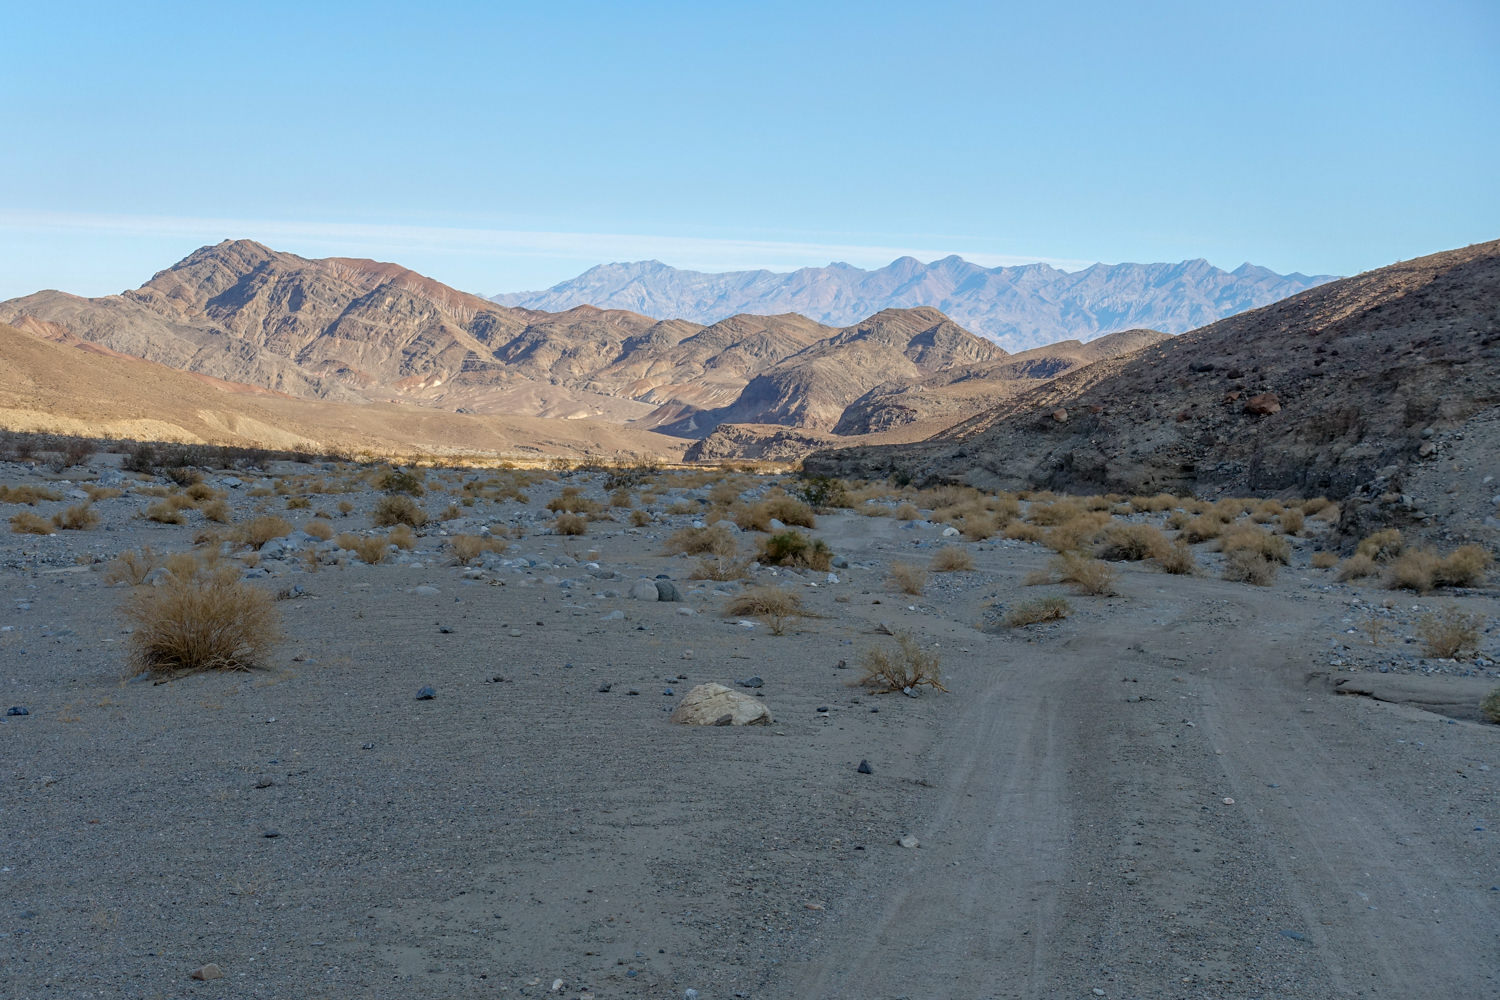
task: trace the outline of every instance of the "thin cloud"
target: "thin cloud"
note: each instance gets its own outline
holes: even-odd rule
[[[954,253],[983,266],[1007,266],[1041,262],[1070,271],[1087,266],[1089,262],[996,253],[952,247],[749,240],[638,234],[565,232],[448,227],[167,216],[45,212],[0,212],[0,230],[30,234],[78,232],[127,236],[183,237],[215,242],[225,238],[253,238],[279,247],[291,243],[341,250],[358,256],[383,255],[397,256],[403,251],[496,257],[538,257],[601,262],[655,258],[680,267],[714,270],[751,268],[792,269],[840,260],[856,264],[881,265],[906,254],[928,262]]]

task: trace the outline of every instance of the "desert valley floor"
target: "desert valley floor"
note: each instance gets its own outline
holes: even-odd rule
[[[1044,576],[1056,553],[1033,540],[955,536],[911,489],[821,514],[807,534],[832,549],[830,571],[751,566],[748,580],[691,580],[695,557],[664,554],[668,538],[708,516],[713,475],[663,473],[630,489],[632,508],[611,508],[601,472],[527,477],[524,502],[462,489],[492,473],[431,471],[421,506],[451,513],[370,565],[333,541],[295,533],[256,552],[225,543],[253,584],[278,594],[284,636],[251,672],[205,672],[161,683],[129,675],[122,604],[137,587],[106,582],[121,551],[186,552],[213,524],[188,505],[178,526],[140,516],[177,490],[163,478],[125,476],[118,497],[97,491],[95,528],[0,535],[0,707],[27,710],[0,718],[0,992],[4,997],[212,997],[1187,998],[1500,997],[1500,732],[1476,707],[1500,682],[1499,602],[1493,585],[1411,594],[1310,564],[1331,526],[1313,514],[1290,544],[1289,562],[1266,587],[1224,580],[1213,544],[1195,545],[1196,575],[1169,575],[1148,562],[1116,562],[1115,596],[1078,596]],[[285,465],[270,471],[206,474],[236,525],[263,514],[302,524],[322,512],[337,531],[369,537],[378,489],[319,493],[359,469]],[[895,632],[940,655],[944,691],[879,694],[857,684],[867,650],[893,648]],[[0,507],[49,518],[119,472],[104,457],[63,472],[0,462],[0,484],[49,486],[60,499]],[[668,722],[687,690],[709,681],[764,700],[772,725],[691,727]],[[1486,618],[1477,651],[1461,661],[1425,658],[1416,636],[1424,616],[1452,607]],[[800,593],[807,613],[775,632],[766,620],[720,612],[750,582]],[[575,536],[553,534],[550,502],[571,486],[609,515]],[[942,548],[963,548],[975,568],[931,574],[908,594],[889,581],[894,561],[924,568]],[[1056,622],[1005,628],[1006,613],[1048,595],[1065,595],[1072,613]],[[457,566],[451,540],[488,531],[509,545]],[[734,476],[743,503],[764,495],[772,479]],[[1168,511],[1130,513],[1119,499],[1114,521],[1161,525]],[[733,531],[742,558],[765,535]],[[662,601],[630,596],[663,576]],[[211,962],[224,978],[189,978]],[[1020,503],[1022,520],[1050,497]]]

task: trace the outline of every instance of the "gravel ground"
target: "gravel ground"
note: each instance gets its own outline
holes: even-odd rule
[[[995,624],[1009,605],[1066,587],[1022,585],[1052,554],[1032,543],[946,539],[939,524],[840,514],[820,517],[817,531],[840,559],[832,574],[759,569],[756,580],[796,587],[814,613],[781,636],[718,613],[738,584],[688,580],[692,557],[661,555],[663,540],[701,511],[708,484],[662,491],[639,528],[622,508],[578,538],[548,534],[548,503],[568,484],[604,502],[599,477],[573,476],[526,485],[527,500],[463,502],[462,477],[430,474],[424,508],[460,510],[375,567],[328,548],[294,535],[244,572],[276,594],[286,635],[257,670],[157,682],[126,676],[127,626],[116,609],[130,588],[105,584],[107,561],[123,550],[183,551],[213,525],[191,510],[182,526],[142,519],[163,481],[127,478],[125,495],[95,502],[95,529],[0,537],[0,700],[29,714],[0,717],[0,995],[8,997],[442,997],[461,996],[732,997],[1227,997],[1500,996],[1500,727],[1481,723],[1473,705],[1496,682],[1500,639],[1484,630],[1478,658],[1428,661],[1413,640],[1421,615],[1451,604],[1496,620],[1492,589],[1420,596],[1341,584],[1308,564],[1319,526],[1270,588],[1217,580],[1215,553],[1198,552],[1204,575],[1180,578],[1122,563],[1117,597],[1069,597],[1074,613],[1058,623],[1011,631]],[[300,523],[323,509],[337,530],[368,533],[378,490],[315,494],[290,511],[276,481],[344,483],[344,469],[282,466],[264,474],[208,474],[239,524],[263,511]],[[946,693],[876,695],[852,684],[860,654],[904,630],[941,656]],[[776,718],[771,727],[680,728],[666,717],[693,684],[751,678]],[[922,595],[894,594],[885,571],[955,543],[974,554],[975,571],[930,575]],[[0,485],[51,483],[61,494],[114,478],[104,461],[60,476],[0,463]],[[445,536],[489,530],[510,546],[470,567],[450,565]],[[681,601],[631,599],[633,584],[665,575]],[[48,517],[77,500],[0,507]],[[188,978],[212,962],[223,980]]]

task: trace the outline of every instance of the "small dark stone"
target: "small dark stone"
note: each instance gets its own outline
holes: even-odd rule
[[[753,676],[736,681],[741,686],[750,689],[754,689],[763,687],[764,683],[763,679],[758,676]]]
[[[863,774],[872,774],[873,772],[871,767],[866,759],[862,759],[858,765],[857,772]]]
[[[435,689],[431,686],[423,686],[418,692],[416,696],[417,700],[430,700],[434,699],[436,694]]]
[[[443,634],[452,634],[453,629],[449,627],[444,626],[439,628],[439,632]]]
[[[828,713],[829,711],[828,706],[819,706],[816,710],[817,713]]]
[[[18,913],[18,918],[25,920],[34,919],[39,915],[36,911],[29,910],[23,910]]]
[[[274,839],[279,837],[280,835],[279,831],[275,829],[267,829],[263,835],[265,839]]]
[[[869,710],[871,714],[875,714],[879,712],[879,707],[873,707]]]
[[[732,725],[733,721],[733,716],[731,712],[730,714],[725,714],[717,718],[713,724],[715,727]]]
[[[609,693],[612,688],[612,683],[606,681],[597,688],[598,693]]]
[[[629,696],[638,696],[640,692],[635,689],[630,689],[625,693]]]
[[[672,688],[668,687],[663,690],[663,696],[673,696],[674,692]]]
[[[23,706],[12,706],[7,710],[6,715],[9,716],[29,716],[29,709]]]
[[[1296,931],[1283,929],[1279,933],[1284,937],[1297,941],[1307,941],[1306,935]]]
[[[362,749],[367,750],[371,750],[375,748],[375,743],[366,743],[362,745]]]

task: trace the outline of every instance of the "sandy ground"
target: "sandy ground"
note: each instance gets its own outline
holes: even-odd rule
[[[1451,603],[1497,617],[1494,590],[1421,597],[1341,584],[1307,566],[1308,541],[1271,588],[1122,565],[1119,597],[1075,597],[1068,620],[1018,631],[992,627],[1000,608],[1064,588],[1021,585],[1052,553],[1020,542],[967,543],[977,570],[931,577],[922,596],[896,595],[884,579],[891,559],[924,562],[943,540],[938,526],[843,514],[820,517],[817,531],[849,565],[826,573],[780,574],[818,613],[782,637],[720,617],[721,586],[687,580],[690,558],[660,556],[662,539],[692,515],[665,516],[644,529],[602,521],[579,539],[539,534],[556,482],[467,516],[531,529],[485,572],[446,565],[434,527],[403,564],[325,566],[316,573],[280,562],[256,585],[305,591],[280,603],[287,636],[258,671],[164,682],[123,679],[126,635],[116,608],[126,592],[76,556],[107,557],[126,548],[187,549],[199,525],[159,526],[134,516],[149,498],[103,500],[97,530],[0,538],[0,702],[29,709],[0,723],[0,997],[672,997],[835,998],[1500,997],[1500,727],[1480,722],[1473,705],[1499,682],[1500,635],[1485,634],[1479,663],[1424,662],[1407,641],[1416,614]],[[941,655],[946,693],[875,695],[852,685],[861,650],[892,644],[884,630],[906,630]],[[774,726],[689,729],[666,716],[693,684],[756,677]],[[685,600],[648,603],[622,596],[641,575],[675,579]],[[1392,645],[1371,646],[1360,626],[1384,615]],[[34,482],[43,474],[0,464],[0,483]],[[198,983],[188,974],[211,961],[226,978]],[[365,526],[370,496],[338,528]]]

